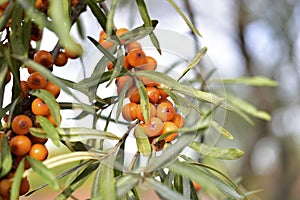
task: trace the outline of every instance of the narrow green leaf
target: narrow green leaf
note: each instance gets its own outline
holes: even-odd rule
[[[189,198],[186,198],[179,193],[174,191],[170,188],[164,185],[160,182],[155,180],[156,179],[150,178],[146,178],[145,182],[144,183],[148,185],[152,188],[162,197],[168,199],[174,199],[189,200]]]
[[[122,111],[124,99],[126,98],[126,95],[128,91],[129,85],[131,83],[131,79],[129,79],[125,84],[119,96],[117,109],[116,116],[116,122],[118,122],[118,120]]]
[[[142,109],[144,120],[147,123],[149,121],[150,117],[150,105],[147,93],[144,85],[140,79],[136,77],[135,78],[135,83],[139,93],[140,99],[140,105]]]
[[[139,10],[139,12],[145,25],[145,27],[152,27],[152,23],[151,20],[146,4],[144,0],[136,0],[137,5]],[[161,51],[158,39],[157,38],[154,34],[153,32],[149,35],[153,44],[156,48],[159,53],[161,54]]]
[[[19,164],[15,173],[13,179],[12,187],[10,193],[11,195],[10,200],[18,200],[19,198],[19,193],[22,177],[24,170],[24,157]]]
[[[227,130],[215,121],[212,121],[211,124],[212,128],[213,128],[219,133],[224,136],[228,139],[232,140],[233,138],[232,134]]]
[[[0,157],[1,161],[0,172],[0,178],[1,178],[7,175],[11,169],[12,165],[12,157],[6,136],[3,136],[2,140],[1,141],[1,152]]]
[[[29,162],[31,167],[32,167],[34,171],[42,177],[44,181],[48,183],[51,188],[55,190],[59,190],[60,188],[60,187],[57,180],[55,175],[41,162],[30,157],[31,156],[26,156],[26,158]]]
[[[183,184],[182,179],[184,178],[180,175],[176,174],[174,178],[174,186],[177,192],[182,193],[183,193]]]
[[[198,142],[193,142],[188,146],[191,148],[201,154],[211,157],[221,159],[232,160],[237,159],[244,155],[244,152],[239,149],[235,148],[227,148],[227,149],[215,147],[211,147],[205,144]]]
[[[113,32],[114,26],[114,19],[115,13],[119,0],[112,0],[112,1],[109,13],[108,13],[106,25],[106,32],[108,36],[111,36]]]
[[[114,174],[113,165],[114,160],[113,157],[110,157],[104,162],[100,164],[100,169],[99,167],[100,173],[100,177],[99,175],[100,181],[100,188],[98,188],[99,194],[103,199],[104,200],[111,200],[116,199],[115,184]]]
[[[43,89],[38,89],[40,90],[32,90],[31,89],[30,94],[38,97],[42,99],[46,104],[49,108],[51,115],[54,119],[56,125],[59,126],[61,121],[60,108],[60,107],[54,96],[49,92],[48,91]]]
[[[73,39],[70,34],[71,27],[70,10],[69,1],[65,0],[52,0],[50,4],[49,5],[48,12],[51,18],[51,21],[53,26],[53,30],[56,34],[58,36],[60,45],[66,49],[70,50],[78,55],[82,55],[83,51],[82,47],[77,43]]]
[[[45,132],[48,138],[50,138],[55,145],[58,146],[60,145],[60,139],[59,134],[57,130],[47,118],[42,116],[36,116],[36,118],[38,122],[41,126],[44,131],[45,129]],[[32,131],[32,129],[29,130]]]
[[[76,25],[78,32],[79,35],[82,40],[85,39],[85,34],[81,19],[82,18],[77,18],[76,23]]]
[[[117,198],[120,199],[130,190],[136,186],[139,182],[141,179],[141,177],[132,175],[127,174],[129,175],[124,175],[116,179],[116,186]]]
[[[12,52],[17,55],[20,55],[25,56],[26,52],[25,47],[23,44],[22,31],[23,33],[24,28],[25,27],[21,26],[22,22],[22,15],[23,11],[22,6],[18,3],[16,3],[14,7],[12,15],[11,34],[11,40],[10,40],[12,47]]]
[[[100,43],[93,38],[89,36],[88,35],[88,39],[95,45],[95,48],[96,46],[98,50],[99,49],[111,62],[115,62],[116,59],[110,51],[106,50],[103,46],[99,44]]]
[[[109,81],[107,85],[105,86],[107,87],[114,81],[116,77],[118,77],[123,67],[122,68],[124,61],[124,57],[122,48],[119,48],[118,51],[117,55],[117,59],[112,63],[114,63],[114,67],[113,72]]]
[[[164,89],[171,98],[175,104],[176,106],[180,111],[183,115],[187,115],[190,111],[191,107],[186,103],[187,99],[186,99],[176,92],[170,91],[172,90]]]
[[[223,98],[221,98],[211,93],[198,90],[195,89],[185,85],[183,85],[178,82],[172,78],[165,74],[157,71],[147,70],[143,71],[140,71],[136,73],[138,77],[139,76],[149,78],[154,81],[163,84],[167,86],[171,89],[185,95],[192,97],[211,103],[218,105],[219,105],[222,100],[223,102]]]
[[[253,77],[241,77],[234,79],[226,79],[220,80],[225,84],[242,84],[256,86],[263,86],[274,87],[278,86],[278,82],[273,80],[266,77],[259,76],[255,76]]]
[[[4,11],[0,17],[0,30],[3,30],[6,26],[11,16],[12,10],[13,12],[14,3],[15,2],[11,1]]]
[[[269,121],[271,120],[271,116],[267,113],[263,111],[259,110],[255,107],[249,103],[243,100],[238,98],[231,95],[227,95],[227,99],[228,103],[233,104],[231,105],[239,109],[244,112],[253,116],[264,120]]]
[[[107,18],[106,17],[104,13],[103,12],[93,0],[85,0],[85,2],[90,8],[93,14],[96,18],[98,22],[101,26],[104,31],[106,31]]]
[[[151,151],[151,146],[148,138],[144,128],[142,126],[138,125],[135,129],[134,135],[136,139],[136,142],[138,150],[142,155],[148,157],[150,155]]]
[[[178,13],[183,19],[192,31],[197,35],[201,37],[202,37],[202,36],[198,30],[190,21],[183,12],[177,4],[172,0],[167,0],[170,4]]]

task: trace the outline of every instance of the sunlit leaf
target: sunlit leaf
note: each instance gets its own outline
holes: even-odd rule
[[[223,83],[228,84],[242,84],[256,86],[263,86],[274,87],[278,85],[278,82],[268,78],[260,76],[255,76],[253,77],[241,77],[233,79],[225,79],[221,80]]]
[[[46,104],[49,108],[51,115],[54,119],[56,125],[59,126],[60,124],[61,118],[60,111],[60,107],[58,103],[53,95],[53,94],[48,91],[43,89],[38,89],[40,90],[32,90],[31,89],[30,94],[38,97],[42,99]]]
[[[255,107],[249,103],[243,100],[238,98],[231,95],[227,95],[227,99],[228,103],[232,104],[234,106],[244,112],[253,116],[264,120],[269,121],[271,120],[271,116],[267,113],[263,111],[259,110]]]
[[[19,198],[19,192],[21,184],[23,174],[24,170],[24,157],[19,164],[15,173],[13,179],[12,187],[10,192],[11,196],[10,195],[10,200],[18,200]]]
[[[108,13],[106,25],[106,34],[109,36],[111,36],[113,32],[114,24],[114,19],[115,13],[119,0],[112,0],[112,1],[109,13]]]
[[[146,178],[144,184],[149,185],[149,187],[153,188],[160,196],[166,199],[174,199],[189,200],[189,198],[186,198],[179,193],[174,191],[173,189],[168,187],[164,185],[160,182],[155,180],[156,179],[150,178]]]
[[[0,160],[1,158],[0,174],[0,178],[1,178],[7,175],[11,169],[12,165],[12,157],[6,136],[1,134],[1,140],[0,138],[1,143],[0,150],[1,148]]]
[[[213,128],[219,133],[224,136],[228,139],[232,140],[233,138],[232,134],[226,129],[219,124],[215,121],[212,121],[211,124],[212,128]]]
[[[44,131],[45,129],[45,132],[48,138],[50,138],[55,145],[58,146],[60,145],[60,138],[57,130],[47,118],[42,116],[36,116],[36,118],[38,122],[41,126]],[[30,130],[31,132],[31,129]]]
[[[244,155],[244,152],[239,149],[235,148],[226,148],[211,147],[205,144],[198,142],[193,142],[188,146],[191,148],[201,154],[204,155],[215,158],[221,159],[232,160],[237,159]]]
[[[101,26],[104,31],[106,31],[106,27],[107,21],[105,14],[103,12],[93,0],[85,0],[85,2],[89,7],[91,10],[93,14],[96,18],[98,22]]]
[[[172,0],[168,0],[168,1],[170,4],[177,12],[184,20],[191,30],[197,35],[201,37],[202,37],[200,33],[197,28],[193,25],[183,12],[177,4]]]
[[[60,187],[57,180],[56,176],[41,162],[30,157],[31,156],[26,156],[26,159],[29,161],[30,165],[36,173],[40,175],[46,183],[48,183],[51,188],[55,190],[59,190],[60,188]]]
[[[149,156],[151,152],[151,147],[149,141],[149,140],[146,133],[144,128],[142,126],[138,125],[135,129],[134,135],[136,139],[136,142],[138,150],[143,156]]]

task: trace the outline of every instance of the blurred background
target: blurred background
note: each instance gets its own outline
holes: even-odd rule
[[[250,125],[235,115],[227,112],[225,126],[235,137],[233,141],[224,141],[220,138],[217,145],[223,147],[237,147],[245,151],[245,156],[235,161],[225,161],[227,169],[232,177],[237,178],[242,177],[242,185],[249,190],[263,189],[250,199],[295,200],[300,198],[300,88],[300,0],[226,0],[222,1],[216,0],[179,0],[175,1],[201,32],[204,38],[195,38],[185,23],[167,1],[153,0],[146,1],[152,18],[160,20],[157,29],[163,29],[175,31],[188,37],[192,40],[196,40],[199,45],[191,49],[190,60],[196,52],[197,48],[204,46],[208,46],[208,55],[223,78],[236,78],[240,76],[265,76],[279,82],[278,87],[272,88],[240,86],[233,86],[226,88],[241,98],[250,102],[260,109],[269,112],[273,118],[269,122],[254,119],[255,125]],[[116,13],[115,23],[116,27],[124,27],[131,28],[142,24],[135,2],[131,0],[123,0]],[[81,17],[85,30],[85,34],[98,39],[101,28],[90,13],[84,13]],[[65,69],[53,70],[58,75],[67,78],[68,72],[71,77],[70,66],[76,64],[71,61]],[[47,41],[42,41],[42,48],[50,50],[54,47],[48,44],[52,41],[48,38]],[[85,54],[89,54],[91,44],[85,43]],[[173,41],[180,49],[183,44],[179,41]],[[80,73],[72,67],[73,73]],[[108,6],[111,1],[107,1]],[[46,30],[44,34],[49,34]]]

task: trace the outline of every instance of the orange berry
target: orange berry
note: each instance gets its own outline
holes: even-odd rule
[[[123,67],[128,70],[132,69],[131,68],[130,63],[129,65],[127,56],[124,56],[124,58]]]
[[[28,116],[24,115],[17,115],[19,116],[14,117],[12,121],[12,128],[13,132],[15,132],[17,134],[24,135],[28,133],[30,128],[31,128],[33,124],[31,120]]]
[[[106,40],[105,40],[100,43],[103,47],[104,48],[107,50],[114,46],[114,43],[110,41]]]
[[[162,121],[158,118],[157,117],[153,117],[151,118],[150,118],[149,122],[145,124],[142,125],[148,137],[152,137],[159,136],[162,132],[164,125]]]
[[[31,74],[35,72],[36,72],[33,68],[29,67],[27,67],[27,70],[29,74]]]
[[[138,104],[137,111],[137,118],[141,121],[145,122],[143,115],[143,111],[141,106],[142,105]],[[156,110],[155,106],[151,103],[150,104],[150,118],[155,117],[156,111]]]
[[[201,190],[202,189],[201,185],[200,185],[197,183],[193,181],[194,182],[192,182],[194,187],[197,192]]]
[[[14,165],[17,166],[18,166],[20,162],[21,162],[24,157],[25,156],[14,156],[13,159]],[[26,158],[25,157],[24,165],[24,169],[29,169],[31,167],[30,164]]]
[[[164,103],[160,103],[157,107],[157,110],[156,114],[158,118],[159,118],[163,121],[170,121],[174,118],[175,114],[175,110],[173,105],[167,102],[162,102]]]
[[[18,135],[14,137],[13,137],[10,142],[10,149],[13,154],[17,156],[22,156],[28,153],[31,147],[31,142],[29,138],[23,135]]]
[[[31,29],[30,39],[34,41],[40,41],[42,37],[42,30],[34,23],[33,22]]]
[[[43,138],[37,137],[31,134],[28,135],[28,136],[32,143],[33,144],[40,143],[41,144],[45,144],[46,143],[48,139],[47,138]]]
[[[109,60],[107,67],[108,70],[113,70],[114,68],[114,64],[110,61]]]
[[[103,30],[101,30],[99,40],[100,45],[107,37],[107,35],[105,31]]]
[[[157,64],[156,60],[152,57],[150,56],[146,56],[146,60],[145,64],[141,65],[136,67],[135,69],[140,70],[155,70],[157,68]]]
[[[77,5],[79,2],[79,0],[71,0],[71,5],[72,7]]]
[[[135,41],[136,42],[131,42],[126,45],[127,51],[128,52],[129,52],[135,49],[142,49],[142,47],[140,43]]]
[[[40,7],[41,9],[42,4],[42,0],[36,0],[35,4],[35,8],[39,9]]]
[[[122,109],[122,114],[123,118],[127,121],[132,121],[136,119],[137,119],[137,106],[139,106],[135,103],[129,103],[125,105],[124,105]]]
[[[172,122],[165,122],[164,125],[162,132],[162,134],[164,134],[178,129],[178,127]],[[171,134],[164,139],[166,142],[170,142],[174,140],[178,135],[178,133],[176,132],[172,134]]]
[[[52,58],[53,60],[51,53],[47,52],[49,51],[42,50],[37,51],[34,55],[33,60],[38,63],[46,67],[46,68],[50,68],[52,64]]]
[[[121,28],[116,31],[116,35],[119,37],[124,34],[128,32],[129,30],[125,28]],[[122,43],[122,44],[127,40],[123,39],[119,41]]]
[[[6,83],[8,83],[11,79],[11,74],[9,70],[8,70],[6,74]]]
[[[173,105],[173,104],[170,100],[166,99],[160,99],[157,104],[165,103],[169,103],[169,104]]]
[[[46,147],[45,146],[45,145],[37,143],[37,144],[32,145],[32,146],[29,152],[29,156],[35,159],[40,161],[44,161],[47,157],[48,155],[48,151]]]
[[[59,52],[57,55],[56,60],[55,58],[54,64],[57,66],[65,66],[67,64],[68,60],[68,58],[65,52]]]
[[[27,177],[24,178],[23,179],[22,177],[19,191],[19,195],[21,196],[27,193],[30,189],[30,184],[27,178]]]
[[[134,83],[133,78],[130,76],[121,76],[123,77],[119,77],[116,79],[117,91],[117,92],[119,96],[124,87],[128,80],[129,82],[128,91],[133,87]]]
[[[31,89],[29,89],[27,81],[22,81],[20,82],[21,92],[23,96],[28,96],[29,90]]]
[[[60,88],[55,84],[49,81],[48,81],[44,89],[48,91],[53,94],[53,95],[56,99],[59,95],[60,93]]]
[[[172,121],[178,128],[182,128],[184,126],[185,122],[184,118],[182,117],[183,116],[177,113],[175,113],[174,118],[173,117]]]
[[[142,49],[134,49],[130,51],[127,56],[128,63],[132,66],[135,67],[141,66],[141,65],[145,64],[146,60],[146,55]]]
[[[166,90],[161,89],[158,89],[160,94],[160,99],[165,99],[170,95],[166,94],[168,93],[164,91]]]
[[[71,50],[67,49],[65,49],[65,53],[64,51],[66,57],[71,59],[75,59],[79,57],[79,55],[75,52]]]
[[[12,184],[12,183],[13,182],[8,179],[2,179],[0,182],[0,196],[4,199],[9,199],[10,197],[10,192]]]
[[[152,80],[152,79],[144,77],[139,77],[141,81],[142,81],[145,86],[154,87],[159,85],[159,84]]]
[[[41,98],[37,98],[32,102],[31,107],[31,109],[34,114],[40,116],[45,116],[49,114],[50,112],[49,108],[44,102]]]
[[[150,102],[154,104],[156,104],[159,100],[160,94],[157,88],[153,87],[146,87],[146,92],[148,96]]]
[[[46,86],[47,82],[47,81],[46,77],[39,72],[35,72],[33,73],[29,76],[27,80],[28,86],[31,89],[42,89]]]
[[[128,93],[128,95],[130,102],[136,103],[140,103],[140,96],[137,88],[135,87],[131,89]]]
[[[155,152],[156,150],[157,152],[162,150],[165,144],[165,140],[161,140],[153,144],[155,148]],[[152,144],[154,139],[157,137],[148,137],[150,144]]]

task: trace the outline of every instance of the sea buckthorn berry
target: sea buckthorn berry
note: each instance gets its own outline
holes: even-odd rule
[[[24,115],[19,115],[15,117],[14,118],[12,121],[12,128],[13,132],[15,132],[17,134],[24,135],[28,133],[30,128],[31,128],[33,124],[31,120],[28,116]]]
[[[164,148],[165,142],[165,140],[161,140],[157,142],[152,145],[152,148],[154,146],[156,152],[160,151]],[[157,137],[148,137],[150,144],[154,143],[153,142],[153,140]]]
[[[80,55],[77,53],[69,49],[65,49],[65,51],[64,52],[67,57],[71,59],[75,59],[79,57]]]
[[[125,28],[121,28],[116,31],[116,35],[119,37],[124,34],[128,32],[129,30]],[[120,42],[123,44],[126,40],[125,39],[121,39]]]
[[[32,146],[29,152],[29,156],[35,159],[40,161],[44,161],[47,157],[48,155],[48,151],[44,144],[38,144],[39,143],[32,145]]]
[[[79,1],[77,0],[71,0],[71,5],[72,7],[78,4]]]
[[[141,81],[142,81],[145,86],[154,87],[159,85],[159,84],[152,80],[152,79],[144,77],[139,77]]]
[[[157,117],[161,119],[163,121],[170,121],[174,118],[175,114],[175,110],[173,105],[167,102],[162,102],[164,103],[160,103],[157,107],[157,109],[156,113]]]
[[[127,56],[124,56],[124,58],[123,67],[128,70],[130,70],[132,68],[128,62],[128,60]]]
[[[159,136],[162,132],[164,125],[164,124],[160,119],[156,117],[151,117],[153,118],[150,118],[149,122],[145,124],[142,125],[148,137],[152,137]]]
[[[34,23],[32,23],[30,38],[31,40],[36,41],[40,41],[42,37],[42,30]]]
[[[158,89],[160,94],[160,99],[165,99],[170,95],[166,94],[168,93],[164,91],[166,90],[161,89]]]
[[[50,68],[52,64],[52,58],[53,60],[51,53],[47,52],[49,51],[42,50],[37,51],[34,55],[33,60],[38,63],[46,67],[46,68]]]
[[[154,58],[150,56],[146,56],[146,60],[145,64],[141,65],[142,66],[138,66],[134,69],[141,70],[155,70],[157,67],[157,62]]]
[[[60,88],[55,84],[49,81],[48,81],[44,89],[48,91],[53,94],[53,95],[56,99],[59,95],[60,93]]]
[[[64,66],[66,65],[68,61],[68,57],[66,56],[65,52],[59,52],[57,55],[56,60],[55,58],[54,64],[57,66]]]
[[[35,72],[36,72],[33,68],[29,67],[27,67],[27,70],[29,74],[31,74]]]
[[[145,122],[143,115],[143,110],[140,104],[138,104],[137,111],[137,118],[141,121]],[[151,102],[150,105],[150,118],[155,117],[156,113],[156,109],[155,107]]]
[[[105,31],[103,30],[101,30],[99,40],[100,45],[107,37],[107,35]]]
[[[21,182],[19,191],[19,195],[21,196],[26,194],[30,189],[30,184],[27,178],[28,177],[25,177],[21,179]]]
[[[123,77],[119,77],[116,79],[117,91],[117,92],[119,96],[121,92],[128,80],[129,82],[128,91],[133,87],[134,83],[133,78],[130,76],[121,76]]]
[[[17,156],[22,156],[28,153],[31,147],[31,142],[29,138],[23,135],[17,135],[12,138],[10,142],[10,149],[13,154]]]
[[[125,105],[124,105],[122,109],[122,114],[123,118],[127,121],[132,121],[137,119],[137,106],[139,106],[135,103],[129,103]]]
[[[45,116],[49,114],[50,112],[49,108],[44,102],[41,98],[36,98],[32,103],[31,107],[32,111],[35,115],[41,116]]]
[[[162,132],[162,134],[164,134],[178,129],[178,127],[172,122],[165,122],[164,125]],[[167,142],[170,142],[174,140],[178,135],[178,133],[176,132],[172,134],[171,134],[165,138],[163,139]]]
[[[21,81],[20,84],[22,94],[26,96],[28,95],[30,89],[29,88],[27,81]]]
[[[184,118],[179,113],[175,113],[174,118],[173,117],[172,121],[178,128],[182,128],[184,126],[185,122]]]
[[[171,101],[165,98],[166,99],[160,99],[157,104],[165,103],[169,103],[169,104],[173,105]]]
[[[149,101],[154,104],[156,104],[159,100],[160,94],[157,88],[153,87],[146,87],[146,92],[148,96]]]
[[[31,134],[28,135],[28,136],[31,141],[32,144],[41,143],[39,144],[44,144],[49,140],[47,138],[43,138],[37,137]]]
[[[8,83],[11,79],[11,74],[9,70],[8,70],[6,74],[6,83]]]
[[[35,4],[35,8],[39,9],[42,5],[42,0],[36,0]]]
[[[134,67],[137,67],[142,65],[145,64],[146,60],[146,56],[145,52],[141,49],[134,49],[132,50],[128,53],[127,58],[129,64]]]
[[[18,165],[19,167],[19,165],[23,158],[25,158],[24,161],[24,168],[25,170],[30,168],[31,167],[29,161],[23,156],[14,156],[13,159],[13,163],[16,169]]]
[[[113,70],[114,68],[114,64],[110,61],[109,60],[107,67],[108,70]]]
[[[140,43],[135,41],[136,42],[131,42],[126,45],[127,51],[128,52],[129,52],[135,49],[142,49],[142,47]]]
[[[35,72],[33,73],[28,77],[27,82],[30,89],[42,89],[46,86],[47,82],[47,81],[46,77],[42,75],[42,74],[38,72]]]
[[[10,195],[11,185],[12,187],[12,181],[8,179],[4,179],[0,181],[0,196],[4,199],[9,199]]]
[[[200,185],[197,183],[193,181],[194,182],[192,182],[194,187],[196,191],[197,192],[198,192],[202,189],[201,185]]]
[[[114,46],[114,43],[110,41],[106,40],[105,40],[100,43],[103,47],[104,48],[107,50]]]
[[[128,93],[128,95],[130,102],[137,103],[137,104],[140,103],[140,96],[137,88],[135,87],[131,89]]]

